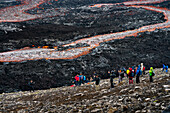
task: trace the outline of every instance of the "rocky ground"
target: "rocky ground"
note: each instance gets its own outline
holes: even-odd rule
[[[77,113],[125,113],[129,112],[134,113],[162,113],[160,112],[166,113],[170,112],[170,104],[169,100],[170,96],[170,73],[161,72],[160,68],[154,70],[156,74],[154,77],[154,82],[152,83],[149,82],[148,74],[141,76],[141,83],[137,84],[129,85],[128,84],[127,78],[124,78],[122,82],[118,84],[118,79],[116,78],[114,79],[115,87],[116,88],[110,89],[109,79],[101,80],[99,89],[95,91],[95,87],[94,83],[86,84],[82,86],[78,87],[66,87],[54,88],[46,90],[38,90],[34,92],[30,92],[26,91],[24,92],[8,93],[4,93],[0,95],[0,112],[16,112],[20,113],[31,112],[29,113],[42,112],[73,113],[79,112]]]

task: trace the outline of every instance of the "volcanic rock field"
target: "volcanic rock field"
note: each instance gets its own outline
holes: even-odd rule
[[[35,89],[45,89],[63,86],[68,86],[72,84],[73,78],[75,75],[81,72],[88,77],[95,71],[103,78],[108,78],[107,73],[108,70],[124,67],[128,68],[129,66],[136,65],[143,62],[148,70],[150,66],[157,67],[162,67],[162,64],[170,65],[170,38],[169,31],[170,33],[169,25],[169,2],[166,0],[147,0],[149,3],[136,4],[126,0],[100,0],[57,0],[59,1],[51,0],[20,0],[9,2],[6,0],[0,2],[0,79],[0,93],[22,91],[28,90],[27,85],[28,81],[32,79],[35,81]],[[130,32],[134,30],[140,30],[144,26],[157,25],[163,22],[163,26],[149,29],[125,36],[116,36],[116,33],[126,32],[126,31]],[[55,58],[46,57],[50,52],[54,54]],[[101,36],[100,41],[91,40],[97,36]],[[14,53],[19,54],[19,58],[15,59]],[[33,59],[30,58],[32,54],[37,57]],[[115,35],[114,39],[108,34]],[[62,52],[68,52],[68,53],[61,55]],[[37,51],[41,51],[38,53],[33,53]],[[108,36],[111,38],[104,39]],[[94,5],[96,4],[104,4],[102,5]],[[89,37],[89,42],[86,41]],[[23,60],[18,59],[23,57]],[[143,6],[146,4],[147,8]],[[46,53],[42,51],[49,51]],[[61,56],[57,57],[56,54]],[[142,5],[143,7],[137,7]]]

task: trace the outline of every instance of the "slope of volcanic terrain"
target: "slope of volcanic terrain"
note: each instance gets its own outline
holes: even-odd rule
[[[57,0],[59,1],[51,0],[18,0],[11,3],[5,2],[0,2],[0,58],[0,93],[5,92],[10,92],[14,91],[27,90],[27,82],[31,79],[36,82],[35,87],[37,89],[43,89],[67,85],[71,85],[73,77],[80,72],[88,76],[96,70],[99,75],[103,78],[107,78],[106,73],[109,70],[124,66],[126,68],[130,66],[140,64],[138,63],[143,62],[147,69],[149,66],[160,67],[164,63],[170,65],[169,59],[170,59],[170,37],[169,33],[170,21],[170,12],[167,0],[147,0],[135,2],[134,1],[120,0],[118,4],[116,0],[100,0],[96,1],[82,0]],[[3,8],[2,4],[6,4]]]
[[[38,112],[63,113],[79,113],[77,112],[84,113],[128,113],[168,113],[170,110],[170,100],[169,102],[170,94],[169,96],[170,87],[169,83],[170,81],[169,76],[170,78],[170,73],[162,73],[161,68],[157,69],[154,69],[156,75],[154,77],[154,82],[152,83],[149,82],[148,72],[147,70],[147,74],[141,77],[141,83],[139,84],[128,85],[128,80],[125,76],[122,83],[118,84],[118,79],[116,78],[114,79],[115,87],[116,88],[110,89],[109,79],[101,80],[100,88],[96,92],[94,83],[86,84],[82,86],[76,87],[67,87],[53,88],[46,90],[38,90],[34,92],[24,91],[26,92],[9,93],[5,93],[0,95],[0,112],[20,112],[24,113],[28,112],[33,113]]]

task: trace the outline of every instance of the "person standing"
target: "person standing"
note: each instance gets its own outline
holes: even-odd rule
[[[143,67],[143,74],[145,75],[146,74],[145,71],[145,67]]]
[[[34,80],[30,80],[28,83],[30,93],[32,90],[34,93],[34,88],[35,82],[32,81]]]
[[[96,76],[96,80],[95,78],[96,84],[95,82],[96,86],[96,90],[100,89],[99,88],[100,78],[97,74]]]
[[[166,68],[166,73],[168,73],[168,65],[164,68]]]
[[[121,70],[119,70],[119,83],[122,82],[124,76],[124,72]]]
[[[92,77],[91,75],[91,80],[89,81],[93,81],[91,82],[95,81],[95,79],[97,74],[94,70]]]
[[[111,71],[110,76],[110,82],[111,88],[114,88],[113,78],[114,79],[116,75],[116,70],[113,71]]]
[[[153,67],[151,67],[149,71],[150,81],[151,82],[153,82],[153,77],[155,74],[153,70]]]
[[[79,84],[79,77],[78,73],[75,77],[75,85],[78,86]]]
[[[141,64],[141,70],[142,74],[141,72],[142,76],[145,74],[145,68],[142,62]]]
[[[136,72],[136,82],[137,84],[140,83],[140,76],[141,74],[140,65],[139,65]]]
[[[130,72],[130,70],[128,69],[126,71],[127,77],[128,79]]]
[[[86,76],[84,74],[83,79],[83,84],[86,83]]]
[[[129,75],[129,84],[133,84],[133,76],[134,72],[132,68],[129,68],[129,72],[130,70]]]
[[[166,66],[163,64],[163,67],[162,72],[163,72]]]
[[[142,62],[140,68],[142,69],[140,69],[142,73],[141,75],[143,76],[143,64]]]
[[[122,70],[124,74],[123,77],[127,77],[126,70],[127,69],[123,67]]]
[[[116,77],[119,77],[119,70],[117,68],[116,73]]]

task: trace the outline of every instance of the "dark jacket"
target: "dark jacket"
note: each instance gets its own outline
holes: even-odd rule
[[[96,83],[96,85],[99,85],[100,81],[100,77],[99,77],[95,79]]]

